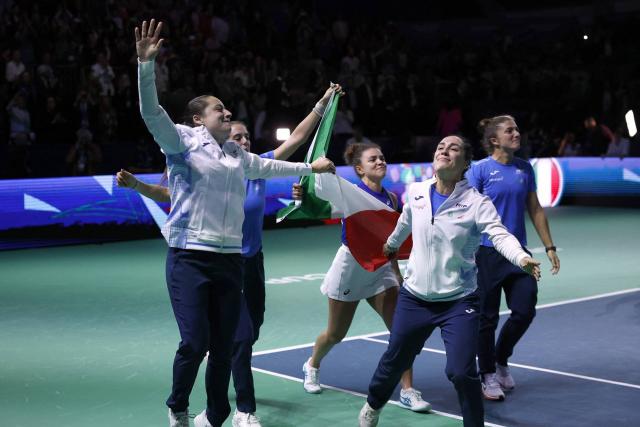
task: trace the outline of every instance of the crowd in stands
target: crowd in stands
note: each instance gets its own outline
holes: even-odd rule
[[[138,111],[136,61],[132,28],[151,15],[165,22],[163,49],[156,62],[156,81],[161,103],[176,122],[181,122],[184,107],[196,94],[211,93],[221,98],[237,120],[248,122],[257,150],[267,150],[275,145],[275,127],[290,127],[306,115],[330,81],[339,82],[348,94],[340,101],[331,156],[336,163],[348,141],[370,139],[380,144],[391,162],[428,161],[435,141],[446,134],[463,134],[477,146],[476,158],[483,156],[476,131],[478,118],[506,112],[515,116],[523,131],[522,157],[561,156],[628,156],[634,147],[627,134],[623,116],[640,94],[636,14],[594,17],[586,40],[577,21],[557,20],[551,25],[515,29],[509,26],[482,32],[482,21],[473,21],[464,29],[446,30],[443,22],[433,32],[434,23],[392,21],[386,16],[344,15],[317,10],[312,2],[233,0],[210,2],[191,0],[127,1],[28,1],[0,1],[0,105],[0,178],[15,178],[113,173],[123,166],[134,172],[161,171],[164,160],[144,127]]]

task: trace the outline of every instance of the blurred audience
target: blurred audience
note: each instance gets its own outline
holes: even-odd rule
[[[615,128],[640,94],[640,75],[631,58],[637,54],[634,42],[638,38],[637,11],[590,17],[590,39],[583,40],[583,25],[570,18],[551,18],[523,12],[512,16],[520,20],[509,28],[469,7],[470,19],[456,19],[439,6],[433,6],[434,13],[422,18],[419,12],[399,7],[391,13],[380,0],[368,3],[365,20],[357,8],[332,8],[340,2],[321,3],[245,0],[237,1],[169,0],[155,3],[114,1],[102,2],[0,2],[0,64],[6,72],[0,78],[0,133],[21,159],[69,154],[74,174],[118,170],[122,165],[112,163],[124,157],[129,167],[161,171],[163,158],[138,145],[151,139],[137,114],[136,61],[129,48],[134,25],[144,16],[161,16],[168,37],[156,62],[156,82],[162,103],[175,121],[182,121],[184,105],[198,92],[218,95],[238,119],[246,120],[257,143],[267,147],[275,144],[274,130],[283,122],[296,122],[331,80],[342,84],[347,94],[342,100],[334,128],[336,151],[350,141],[367,137],[389,148],[390,161],[429,161],[432,138],[458,133],[476,140],[475,123],[487,115],[508,113],[527,124],[521,156],[627,156],[629,143],[622,133],[613,134],[605,124]],[[63,171],[47,167],[52,163],[40,160],[27,167],[0,172],[0,177],[52,175]],[[83,129],[91,134],[91,161],[82,167],[72,129]],[[448,29],[434,30],[434,23],[450,18]],[[466,0],[461,5],[476,4]]]

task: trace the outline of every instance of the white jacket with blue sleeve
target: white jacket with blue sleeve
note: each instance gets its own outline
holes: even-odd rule
[[[257,155],[246,152],[230,140],[220,145],[204,126],[192,127],[174,124],[163,108],[159,105],[155,84],[154,60],[138,63],[140,110],[145,124],[166,156],[171,200],[171,210],[162,232],[170,247],[228,253],[240,253],[242,249],[242,225],[244,220],[245,180],[278,176],[311,175],[311,165],[303,163],[293,163],[262,158]]]
[[[387,245],[397,249],[411,233],[413,244],[405,276],[405,286],[413,295],[428,301],[449,301],[461,298],[474,292],[477,287],[477,269],[475,261],[475,254],[479,246],[482,233],[487,233],[497,251],[518,267],[523,258],[528,256],[516,238],[507,231],[490,199],[469,185],[466,179],[459,181],[452,193],[432,216],[430,192],[436,178],[427,181],[411,184],[407,192],[408,198],[395,229],[387,240]]]

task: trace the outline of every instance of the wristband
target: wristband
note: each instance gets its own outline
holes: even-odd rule
[[[323,117],[324,112],[326,107],[322,104],[319,101],[314,107],[312,110],[312,112],[318,115],[319,117]]]
[[[139,182],[137,179],[133,187],[130,188],[135,190],[137,187],[139,183]]]
[[[550,247],[545,247],[545,252],[554,251],[554,252],[558,250],[557,249],[556,246],[548,246]]]

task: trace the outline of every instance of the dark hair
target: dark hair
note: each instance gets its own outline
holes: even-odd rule
[[[183,117],[183,124],[194,127],[195,125],[193,122],[193,115],[202,115],[205,109],[209,103],[208,104],[207,98],[216,98],[212,95],[201,95],[189,101],[185,110]]]
[[[470,168],[472,160],[473,160],[473,149],[474,151],[472,144],[465,138],[461,136],[457,135],[456,136],[461,140],[464,152],[464,159],[467,164],[467,167],[465,168],[465,172]]]
[[[360,143],[353,143],[347,146],[344,152],[343,157],[347,165],[353,166],[354,170],[358,176],[360,176],[355,167],[361,164],[361,158],[363,152],[369,149],[375,148],[381,150],[380,146],[374,143],[366,142]]]
[[[231,121],[230,124],[231,126],[236,125],[240,125],[246,127],[244,128],[248,128],[247,124],[243,121],[239,120],[233,120],[235,121]]]
[[[492,154],[494,150],[494,146],[490,142],[491,138],[496,137],[497,133],[497,129],[499,125],[507,121],[511,120],[515,122],[515,119],[510,115],[500,115],[490,118],[486,118],[481,120],[478,125],[478,131],[482,136],[481,140],[483,147],[488,154]]]

